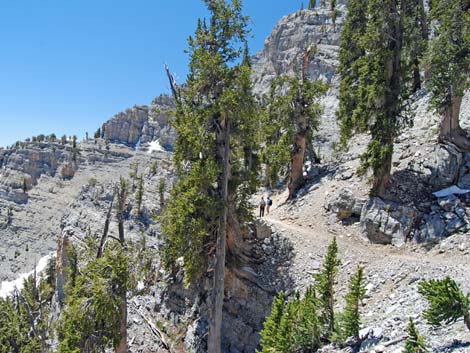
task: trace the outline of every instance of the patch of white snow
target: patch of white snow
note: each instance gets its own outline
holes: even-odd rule
[[[34,274],[34,270],[27,273],[20,274],[18,278],[12,281],[2,281],[0,288],[0,298],[5,298],[13,293],[15,289],[21,290],[23,287],[25,279]],[[38,263],[35,270],[38,275],[46,268],[48,263],[51,258],[55,257],[55,252],[52,253],[41,258]]]
[[[164,152],[165,150],[161,145],[158,139],[154,141],[150,142],[149,146],[148,151],[149,154],[153,152]]]

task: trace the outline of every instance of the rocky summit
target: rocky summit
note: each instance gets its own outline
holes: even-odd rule
[[[336,283],[338,298],[334,306],[338,312],[344,308],[349,279],[359,265],[365,268],[365,294],[360,303],[362,341],[355,352],[404,352],[408,319],[412,318],[433,352],[470,352],[470,334],[461,318],[438,327],[430,325],[422,315],[428,304],[418,292],[420,280],[452,277],[467,294],[470,289],[470,154],[451,143],[444,144],[437,140],[440,118],[430,105],[431,94],[423,87],[408,98],[413,124],[405,126],[397,137],[393,153],[390,186],[386,197],[370,196],[370,175],[356,173],[371,137],[364,133],[353,136],[346,151],[339,148],[340,130],[337,117],[339,76],[337,71],[341,32],[347,11],[345,1],[338,1],[334,25],[328,7],[300,10],[281,19],[265,42],[263,50],[251,57],[253,92],[259,97],[268,93],[272,80],[279,75],[294,75],[302,65],[302,54],[311,46],[317,47],[307,66],[307,77],[328,83],[327,93],[321,98],[323,111],[313,143],[321,163],[305,165],[306,184],[289,200],[284,182],[271,189],[260,189],[250,198],[254,212],[261,196],[269,192],[273,200],[271,211],[262,219],[254,217],[246,233],[242,260],[228,257],[225,278],[222,330],[222,351],[229,353],[253,353],[260,349],[260,333],[275,296],[281,291],[289,300],[306,291],[322,268],[328,245],[336,238],[341,262]],[[83,250],[91,239],[96,242],[109,227],[109,239],[119,239],[119,217],[114,211],[120,176],[129,179],[129,187],[123,225],[127,237],[152,252],[149,281],[136,284],[133,290],[127,292],[128,352],[207,352],[207,334],[211,320],[209,313],[213,302],[209,292],[213,285],[213,268],[188,286],[182,269],[167,271],[159,254],[168,245],[162,235],[161,217],[164,201],[176,195],[170,191],[178,179],[173,152],[177,135],[173,125],[176,106],[173,96],[160,95],[148,105],[135,105],[104,122],[95,138],[76,141],[48,136],[22,142],[0,149],[0,297],[11,296],[26,276],[45,269],[44,259],[54,258],[59,283],[66,274],[60,267],[71,260],[62,247],[67,242]],[[470,92],[465,93],[460,114],[460,125],[470,130]],[[321,352],[352,352],[350,347],[332,344],[321,348]],[[52,318],[60,317],[61,307],[58,303],[52,311]],[[50,338],[50,347],[58,347],[57,338]],[[53,300],[60,303],[59,288]],[[137,203],[141,187],[145,191]]]

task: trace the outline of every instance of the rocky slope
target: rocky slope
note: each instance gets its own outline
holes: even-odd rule
[[[392,190],[388,201],[368,198],[368,178],[355,175],[360,155],[369,140],[365,135],[355,137],[348,152],[336,153],[333,144],[340,138],[334,112],[337,106],[336,71],[340,29],[344,14],[344,2],[339,2],[339,15],[334,29],[327,9],[299,11],[282,18],[266,41],[264,50],[253,57],[255,92],[261,95],[267,91],[271,79],[278,74],[293,74],[299,59],[307,45],[316,44],[319,51],[308,66],[311,78],[322,78],[332,85],[324,100],[325,110],[315,143],[320,146],[324,164],[311,169],[312,182],[302,190],[297,200],[286,204],[282,190],[275,191],[275,208],[264,222],[258,222],[249,236],[251,262],[228,268],[224,317],[224,352],[255,352],[264,318],[269,312],[273,296],[281,289],[291,294],[312,282],[312,274],[319,270],[326,247],[334,235],[338,238],[342,262],[338,286],[340,296],[344,294],[348,277],[359,263],[366,266],[368,295],[363,304],[364,327],[376,327],[378,337],[367,349],[402,335],[408,316],[413,316],[436,352],[468,352],[468,336],[461,322],[436,330],[428,327],[421,315],[425,304],[416,292],[416,285],[421,278],[433,278],[451,275],[469,292],[470,277],[466,270],[470,260],[470,200],[464,196],[433,197],[432,193],[455,184],[463,188],[470,188],[470,154],[436,143],[436,135],[439,118],[428,110],[429,97],[424,90],[413,98],[414,126],[405,129],[398,139],[393,159]],[[137,162],[144,179],[143,215],[135,216],[135,190],[131,191],[125,225],[127,235],[134,240],[145,238],[150,249],[157,250],[161,244],[159,224],[152,215],[159,212],[157,184],[164,177],[168,188],[174,180],[170,153],[155,150],[151,145],[157,141],[168,150],[172,149],[175,133],[169,124],[174,106],[170,96],[159,96],[148,106],[135,106],[113,117],[100,127],[104,137],[79,143],[76,158],[70,143],[45,142],[27,143],[0,151],[0,281],[14,279],[19,273],[31,270],[39,259],[55,251],[58,238],[67,237],[79,245],[87,235],[95,236],[101,232],[115,186],[121,176],[129,177],[131,166]],[[170,274],[158,268],[155,283],[130,294],[129,317],[130,351],[135,352],[167,352],[166,345],[178,352],[204,352],[204,339],[208,324],[207,309],[211,302],[205,291],[211,287],[210,278],[186,289],[182,286],[182,273]],[[470,129],[470,95],[466,95],[461,117],[463,126]],[[113,218],[111,236],[116,233],[116,224]],[[400,343],[386,351],[399,350]],[[454,338],[464,343],[454,345]]]

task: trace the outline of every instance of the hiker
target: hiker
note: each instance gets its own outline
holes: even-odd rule
[[[260,218],[264,216],[265,206],[266,208],[266,203],[263,196],[262,198],[261,196],[260,204],[259,202],[260,214]]]
[[[271,207],[273,202],[271,198],[268,195],[266,202],[266,210],[268,215],[269,215],[270,207]]]

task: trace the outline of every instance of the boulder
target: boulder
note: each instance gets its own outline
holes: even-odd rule
[[[372,197],[365,205],[362,210],[361,217],[361,226],[365,235],[372,243],[385,244],[392,244],[398,246],[403,245],[409,235],[418,216],[418,211],[413,207],[401,205],[397,203],[383,200],[377,197]]]
[[[353,216],[360,216],[364,205],[365,201],[357,198],[356,197],[351,190],[347,188],[343,188],[327,202],[325,208],[331,212],[335,213],[340,220],[344,220]]]
[[[416,231],[416,236],[415,240],[419,242],[429,242],[441,238],[445,236],[446,225],[445,222],[440,215],[436,214],[437,215],[427,215],[423,218],[424,223],[419,229],[417,233]]]

